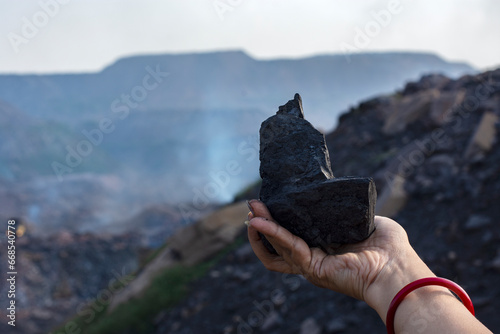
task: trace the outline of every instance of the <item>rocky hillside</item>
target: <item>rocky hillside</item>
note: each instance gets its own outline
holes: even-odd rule
[[[336,175],[371,175],[376,179],[379,195],[377,211],[394,218],[404,226],[414,247],[437,275],[452,279],[464,287],[474,302],[477,317],[495,332],[500,331],[500,321],[496,313],[500,306],[500,288],[495,284],[500,274],[500,207],[496,204],[500,199],[500,146],[498,139],[500,108],[500,69],[475,76],[465,76],[455,81],[440,75],[426,76],[391,95],[378,97],[364,102],[343,115],[336,130],[327,136],[334,171]],[[383,333],[385,329],[377,315],[363,303],[330,291],[318,289],[298,277],[269,272],[258,262],[247,243],[226,257],[213,268],[205,278],[193,284],[191,294],[178,306],[159,315],[155,323],[157,333]]]
[[[498,139],[500,108],[500,70],[454,80],[440,75],[425,76],[392,94],[367,100],[342,115],[337,128],[327,136],[334,174],[339,176],[350,175],[373,176],[376,181],[379,195],[377,213],[392,217],[404,226],[416,250],[437,275],[452,279],[464,287],[474,302],[477,317],[495,332],[500,331],[500,320],[496,315],[500,305],[500,289],[495,284],[500,272],[500,226],[497,221],[500,216],[500,208],[496,204],[500,197],[500,146]],[[298,276],[268,272],[253,254],[247,242],[233,244],[243,232],[246,206],[240,202],[216,212],[176,232],[148,263],[136,272],[136,278],[118,293],[111,293],[112,298],[95,318],[84,317],[88,308],[82,308],[83,318],[66,318],[61,326],[86,323],[81,333],[298,333],[303,334],[350,333],[385,333],[385,328],[375,312],[363,303],[336,293],[316,288]],[[62,281],[49,290],[66,298],[79,289],[71,282]],[[166,220],[171,214],[168,209],[162,210],[153,207],[150,212],[137,216],[154,222],[162,211]],[[66,247],[79,247],[77,242]],[[96,299],[100,290],[93,290]],[[188,295],[184,286],[188,282]]]
[[[149,206],[128,220],[122,221],[118,226],[112,225],[105,229],[97,227],[76,233],[61,226],[56,226],[48,233],[36,232],[37,226],[16,217],[18,234],[16,245],[16,258],[18,277],[16,285],[17,334],[46,334],[56,325],[76,313],[86,315],[86,319],[91,319],[108,305],[110,301],[108,294],[111,290],[115,294],[129,284],[140,268],[154,257],[167,238],[182,227],[184,223],[176,207],[164,204]],[[58,212],[70,219],[72,214],[81,215],[88,211],[84,208],[76,208],[70,210],[69,199],[58,202],[62,209]],[[1,273],[0,288],[0,303],[7,303],[8,286],[4,283],[6,270]],[[3,321],[0,325],[0,333],[9,333],[9,327]],[[7,249],[7,238],[0,238],[0,249]],[[0,252],[0,260],[2,264],[8,261],[6,252]],[[0,193],[1,199],[9,199],[8,193]],[[5,309],[0,309],[0,316],[5,317]],[[83,311],[88,303],[91,307],[90,311]],[[69,210],[64,214],[64,208]]]
[[[15,331],[4,321],[0,322],[0,333],[40,334],[49,333],[55,325],[81,310],[88,302],[98,310],[106,305],[106,297],[103,293],[116,284],[126,285],[133,279],[132,275],[139,265],[140,240],[132,233],[117,236],[85,234],[73,234],[67,231],[63,231],[46,238],[32,238],[28,233],[16,239],[16,267],[18,274],[16,282],[16,326]],[[2,272],[0,284],[0,302],[5,305],[8,301],[7,296],[8,287],[6,283],[5,272]],[[7,249],[7,242],[1,238],[0,245],[1,249]],[[7,255],[2,251],[0,258],[3,263],[7,263]],[[5,320],[7,313],[3,307],[0,311],[0,316]]]

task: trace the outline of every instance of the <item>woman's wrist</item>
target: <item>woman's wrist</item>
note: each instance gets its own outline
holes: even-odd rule
[[[385,322],[386,317],[389,306],[392,300],[401,289],[408,284],[416,280],[427,277],[435,277],[435,275],[411,248],[405,251],[400,253],[389,261],[377,278],[368,288],[365,298],[366,302],[374,309],[375,309],[383,321]],[[414,300],[422,298],[426,299],[435,293],[439,293],[453,296],[449,290],[443,287],[437,286],[429,286],[418,289],[407,296],[408,300]],[[405,300],[400,306],[404,311],[406,301]],[[396,321],[398,318],[398,314],[396,314]]]
[[[418,288],[407,295],[399,305],[395,312],[394,325],[395,333],[492,333],[476,319],[462,303],[445,287],[433,285]],[[409,244],[406,248],[394,252],[382,271],[367,289],[364,295],[364,299],[371,307],[375,309],[385,324],[390,303],[399,291],[408,284],[422,278],[431,277],[436,277],[423,261],[419,257]]]

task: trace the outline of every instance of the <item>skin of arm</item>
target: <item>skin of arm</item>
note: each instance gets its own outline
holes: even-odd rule
[[[390,303],[396,294],[407,284],[421,278],[436,277],[410,245],[406,232],[399,224],[388,218],[375,216],[376,230],[368,239],[360,243],[342,246],[335,254],[328,254],[318,248],[311,248],[302,240],[274,222],[266,206],[258,200],[253,200],[248,203],[252,210],[249,214],[248,237],[254,252],[268,270],[301,275],[317,286],[339,292],[364,301],[378,313],[384,323]],[[418,289],[409,294],[398,307],[395,318],[395,333],[491,333],[483,324],[476,319],[447,288],[436,286],[426,286]],[[263,244],[258,232],[263,233],[279,254],[271,254]]]

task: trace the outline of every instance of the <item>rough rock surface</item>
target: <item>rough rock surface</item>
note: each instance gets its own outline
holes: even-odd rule
[[[435,274],[455,281],[465,289],[474,303],[477,317],[495,333],[500,332],[500,286],[496,283],[500,274],[500,165],[499,122],[495,124],[497,135],[490,150],[472,159],[464,159],[464,153],[485,112],[493,112],[500,117],[500,69],[473,76],[468,76],[446,82],[435,76],[424,77],[419,81],[410,83],[400,92],[363,102],[342,117],[336,130],[326,137],[331,156],[335,151],[335,159],[343,163],[333,165],[333,173],[340,175],[376,175],[377,188],[381,195],[397,176],[404,178],[405,203],[392,217],[404,227],[414,248]],[[194,284],[188,298],[167,313],[159,323],[155,333],[187,334],[196,333],[242,333],[265,334],[298,333],[306,319],[314,318],[324,334],[386,333],[386,328],[376,313],[364,303],[326,289],[320,289],[298,276],[268,271],[251,251],[250,246],[246,243],[225,258],[211,270],[219,275],[208,275]],[[428,90],[431,95],[434,89],[439,89],[442,96],[466,96],[457,100],[472,101],[475,96],[479,102],[473,110],[458,102],[438,129],[434,120],[434,101],[423,116],[407,124],[404,131],[389,135],[382,132],[387,112],[404,112],[392,107],[403,96]],[[280,316],[274,327],[267,328],[268,319],[276,319],[275,312]]]
[[[126,285],[133,279],[133,272],[137,269],[139,264],[137,259],[140,247],[136,232],[115,236],[103,234],[74,234],[62,229],[59,233],[46,237],[31,237],[30,230],[16,240],[16,269],[19,274],[16,281],[16,319],[15,328],[7,324],[7,308],[0,308],[0,333],[33,334],[57,333],[51,331],[57,324],[67,322],[70,317],[88,303],[94,307],[97,313],[108,301],[103,303],[99,296],[104,291],[109,291],[110,284],[117,280]],[[0,276],[0,305],[6,305],[9,301],[7,294],[6,275],[4,271]],[[5,237],[0,239],[0,249],[6,250],[8,245]],[[7,263],[7,252],[1,251],[0,256],[1,263]]]
[[[159,273],[168,268],[178,265],[184,265],[191,266],[202,262],[222,249],[233,242],[244,226],[241,222],[241,217],[244,217],[248,210],[245,202],[240,202],[223,208],[207,216],[195,223],[180,229],[166,241],[167,245],[150,264],[139,273],[137,278],[133,281],[127,289],[116,295],[110,304],[108,310],[110,312],[123,303],[141,295]]]
[[[267,205],[273,217],[280,224],[295,234],[301,237],[312,247],[321,247],[327,250],[330,245],[360,242],[367,238],[374,230],[373,218],[376,199],[375,185],[371,178],[348,177],[334,178],[331,169],[329,155],[323,134],[316,130],[304,117],[300,95],[296,93],[294,99],[279,107],[277,114],[263,121],[260,132],[260,173],[263,181],[260,196],[261,200]]]

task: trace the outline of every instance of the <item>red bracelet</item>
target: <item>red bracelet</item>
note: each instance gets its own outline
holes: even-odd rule
[[[446,287],[457,295],[465,306],[471,313],[473,315],[475,315],[474,307],[470,298],[467,294],[464,289],[454,282],[447,279],[436,277],[430,277],[428,278],[423,278],[415,281],[408,284],[399,291],[393,299],[390,305],[388,310],[386,319],[387,333],[390,334],[394,334],[394,319],[397,308],[402,301],[408,294],[417,289],[424,286],[432,285],[436,285]]]

